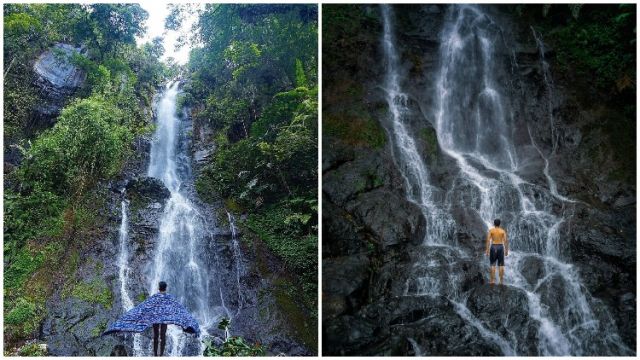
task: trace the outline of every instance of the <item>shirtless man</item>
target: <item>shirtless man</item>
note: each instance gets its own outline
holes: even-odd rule
[[[486,253],[490,258],[490,285],[493,285],[495,281],[495,263],[498,262],[499,269],[500,285],[503,285],[504,265],[504,257],[508,255],[509,246],[506,231],[500,227],[501,220],[495,218],[494,223],[494,227],[489,230],[486,241]]]

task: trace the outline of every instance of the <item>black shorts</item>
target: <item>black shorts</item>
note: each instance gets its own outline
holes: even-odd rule
[[[496,261],[498,262],[498,266],[504,266],[504,248],[503,244],[492,244],[490,248],[490,264],[491,266],[495,266]]]

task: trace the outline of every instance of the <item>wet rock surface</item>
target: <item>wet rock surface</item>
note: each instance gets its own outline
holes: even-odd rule
[[[476,287],[470,292],[467,305],[470,311],[490,330],[499,334],[504,338],[510,339],[516,346],[516,354],[533,356],[537,354],[538,334],[539,324],[537,320],[530,318],[527,295],[523,290],[504,285],[487,285]]]
[[[126,186],[126,191],[133,196],[141,196],[153,202],[162,202],[170,197],[170,192],[162,182],[158,179],[150,177],[138,177],[140,178],[135,178],[128,182]]]

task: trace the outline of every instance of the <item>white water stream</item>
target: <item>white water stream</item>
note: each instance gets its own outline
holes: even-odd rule
[[[154,251],[155,255],[150,266],[148,289],[150,294],[157,292],[158,282],[165,281],[168,285],[168,291],[187,307],[198,321],[202,332],[201,338],[207,335],[206,329],[216,324],[220,318],[228,315],[220,294],[220,301],[215,301],[221,291],[214,275],[208,272],[209,259],[207,248],[209,240],[205,219],[191,200],[187,188],[187,182],[191,180],[190,161],[184,141],[180,136],[185,132],[176,113],[176,101],[179,90],[179,81],[168,84],[157,106],[157,128],[152,145],[148,176],[160,179],[169,190],[171,195],[165,206],[160,221],[160,231]],[[182,355],[186,349],[186,341],[193,341],[177,327],[171,325],[167,331],[168,341],[166,353],[173,356]],[[203,345],[198,340],[198,353],[202,355]]]
[[[146,286],[148,295],[158,292],[158,282],[165,281],[168,285],[167,292],[171,294],[190,311],[199,323],[201,331],[200,339],[184,333],[179,327],[170,325],[167,330],[167,343],[164,355],[178,356],[183,355],[201,355],[203,351],[203,338],[208,335],[207,329],[217,325],[222,317],[232,318],[231,314],[224,304],[224,297],[219,278],[214,271],[216,260],[213,249],[213,235],[209,229],[205,217],[191,199],[194,193],[187,142],[185,126],[176,112],[176,101],[179,90],[179,82],[173,82],[168,84],[156,106],[157,118],[157,126],[151,149],[151,157],[147,175],[161,180],[170,192],[170,197],[166,202],[159,222],[160,226],[159,232],[151,260],[147,267],[143,277],[148,281]],[[124,311],[133,307],[134,303],[128,291],[131,268],[129,267],[130,256],[128,244],[128,201],[124,200],[122,204],[122,218],[120,232],[120,244],[118,261],[121,299]],[[136,333],[134,337],[134,356],[152,356],[152,343],[148,338]],[[234,254],[234,259],[240,261],[240,254]]]

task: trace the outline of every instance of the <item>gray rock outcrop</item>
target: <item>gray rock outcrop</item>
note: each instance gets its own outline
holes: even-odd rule
[[[77,65],[73,63],[72,56],[85,56],[84,51],[82,47],[75,47],[69,44],[57,43],[51,48],[43,52],[34,63],[33,69],[37,76],[36,84],[41,90],[43,100],[45,100],[38,108],[38,112],[45,116],[54,116],[59,113],[68,97],[84,84],[86,77],[86,73]]]

